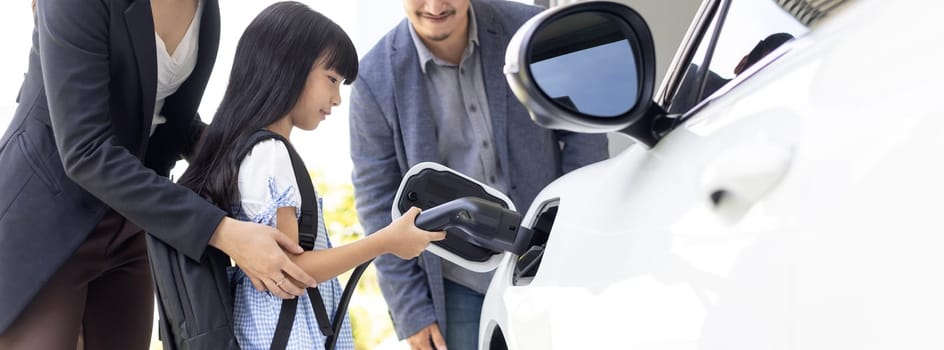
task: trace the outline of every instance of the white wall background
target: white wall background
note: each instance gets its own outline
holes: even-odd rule
[[[16,107],[15,99],[27,68],[28,52],[30,45],[32,26],[32,14],[29,0],[13,1],[0,1],[0,30],[3,34],[0,38],[0,47],[4,52],[0,57],[0,132],[4,131],[13,115]]]

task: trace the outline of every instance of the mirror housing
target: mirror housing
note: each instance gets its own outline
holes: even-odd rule
[[[513,37],[506,52],[504,72],[512,91],[529,111],[534,122],[545,128],[587,133],[622,131],[638,141],[651,146],[655,140],[645,128],[633,125],[645,117],[652,117],[652,99],[655,83],[655,64],[654,43],[648,26],[637,12],[622,4],[605,1],[590,1],[546,10],[526,22]],[[553,69],[542,67],[551,64]]]

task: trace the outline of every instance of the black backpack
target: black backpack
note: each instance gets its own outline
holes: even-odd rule
[[[226,269],[231,266],[230,258],[220,250],[208,246],[200,262],[192,260],[153,236],[147,235],[147,247],[159,312],[159,335],[165,350],[206,349],[239,349],[233,327],[234,289],[228,278]],[[304,163],[290,143],[278,134],[265,130],[258,130],[241,147],[238,159],[243,159],[257,143],[271,139],[281,140],[289,152],[299,191],[302,199],[299,222],[299,243],[306,250],[313,249],[318,230],[318,211],[314,188]],[[320,330],[327,337],[325,349],[333,349],[347,310],[347,306],[357,281],[370,262],[366,262],[356,268],[346,286],[334,317],[335,323],[330,322],[318,288],[307,288]],[[271,349],[284,349],[287,344],[297,308],[297,298],[283,301]]]

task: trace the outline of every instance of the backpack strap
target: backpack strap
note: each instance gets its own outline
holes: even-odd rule
[[[315,190],[306,166],[291,144],[283,140],[288,149],[299,191],[303,198],[310,198],[311,200],[302,200],[300,211],[299,226],[299,244],[306,250],[313,250],[318,231],[318,203]],[[321,295],[317,287],[307,289],[320,331],[327,337],[332,336],[334,332]]]
[[[270,345],[271,350],[279,350],[286,349],[294,321],[296,313],[298,298],[292,298],[294,299],[283,300],[273,339]]]
[[[307,251],[313,250],[318,231],[318,204],[315,191],[306,167],[301,158],[291,144],[282,136],[271,131],[262,129],[253,133],[245,143],[238,159],[243,159],[257,143],[270,139],[275,139],[281,141],[288,151],[291,160],[296,182],[301,199],[301,204],[299,222],[299,244]],[[270,349],[285,349],[287,345],[296,314],[298,298],[283,301]],[[322,334],[330,339],[334,332],[319,290],[315,287],[307,290],[318,325]]]
[[[298,190],[302,199],[301,204],[299,222],[299,243],[302,248],[306,250],[313,250],[318,231],[318,203],[316,198],[315,191],[306,167],[300,156],[293,147],[285,138],[278,134],[268,130],[263,129],[255,132],[251,135],[243,145],[243,150],[238,156],[238,160],[245,158],[255,145],[265,140],[274,139],[281,141],[287,149],[291,160]],[[309,198],[313,200],[305,200]]]

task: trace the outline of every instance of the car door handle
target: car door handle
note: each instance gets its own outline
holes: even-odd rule
[[[722,210],[739,217],[774,188],[783,178],[788,171],[793,157],[793,150],[789,146],[770,144],[753,144],[725,151],[717,158],[708,164],[701,179],[703,194],[715,209]]]

